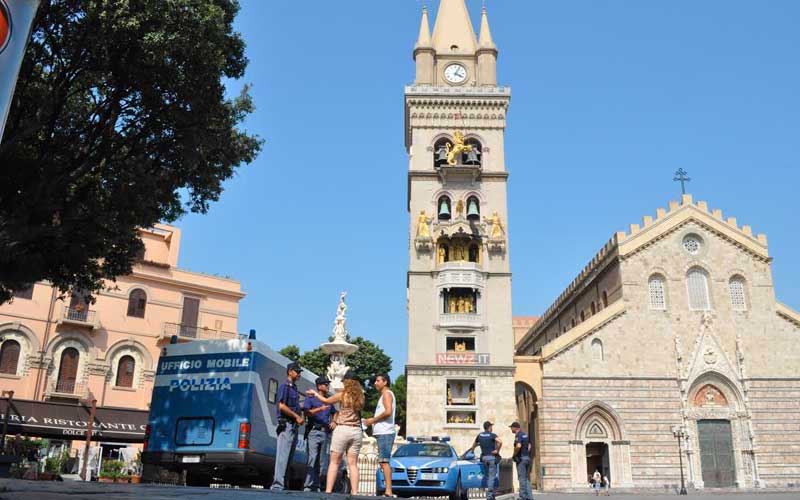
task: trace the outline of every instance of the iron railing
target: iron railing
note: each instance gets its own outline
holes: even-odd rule
[[[204,327],[193,326],[176,323],[163,323],[162,337],[169,337],[176,336],[180,338],[199,340],[223,340],[240,338],[243,336],[237,333],[211,329]]]
[[[377,455],[370,453],[366,454],[360,454],[357,461],[359,472],[359,482],[358,495],[367,495],[372,496],[376,495],[376,475],[379,465],[378,459]]]
[[[85,308],[79,308],[66,306],[64,310],[64,319],[69,321],[85,323],[89,323],[93,324],[95,321],[96,311]]]

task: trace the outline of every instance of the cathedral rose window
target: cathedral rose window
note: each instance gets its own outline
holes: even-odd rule
[[[688,254],[692,255],[697,255],[701,248],[702,243],[700,238],[696,235],[687,235],[683,240],[683,247]]]

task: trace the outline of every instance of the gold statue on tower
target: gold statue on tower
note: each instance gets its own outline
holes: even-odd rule
[[[471,152],[473,148],[472,145],[465,144],[464,139],[465,141],[464,135],[459,131],[455,131],[454,134],[453,144],[448,143],[446,144],[447,162],[450,166],[455,166],[458,162],[458,156],[467,152]]]

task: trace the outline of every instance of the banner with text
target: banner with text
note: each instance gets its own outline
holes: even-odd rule
[[[7,399],[0,400],[0,427],[8,416],[8,427],[7,431],[8,435],[21,434],[26,436],[59,439],[85,439],[90,415],[89,405],[23,400],[12,400],[10,406]],[[145,427],[148,421],[149,411],[121,408],[97,407],[92,432],[93,440],[100,441],[129,442],[143,442]]]
[[[462,352],[460,353],[437,353],[436,358],[436,365],[443,365],[472,366],[479,365],[490,365],[490,357],[489,353],[470,353]]]

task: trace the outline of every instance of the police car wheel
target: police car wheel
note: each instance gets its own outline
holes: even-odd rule
[[[465,499],[467,495],[463,488],[459,477],[457,480],[456,487],[453,493],[449,495],[450,500],[461,500]]]

